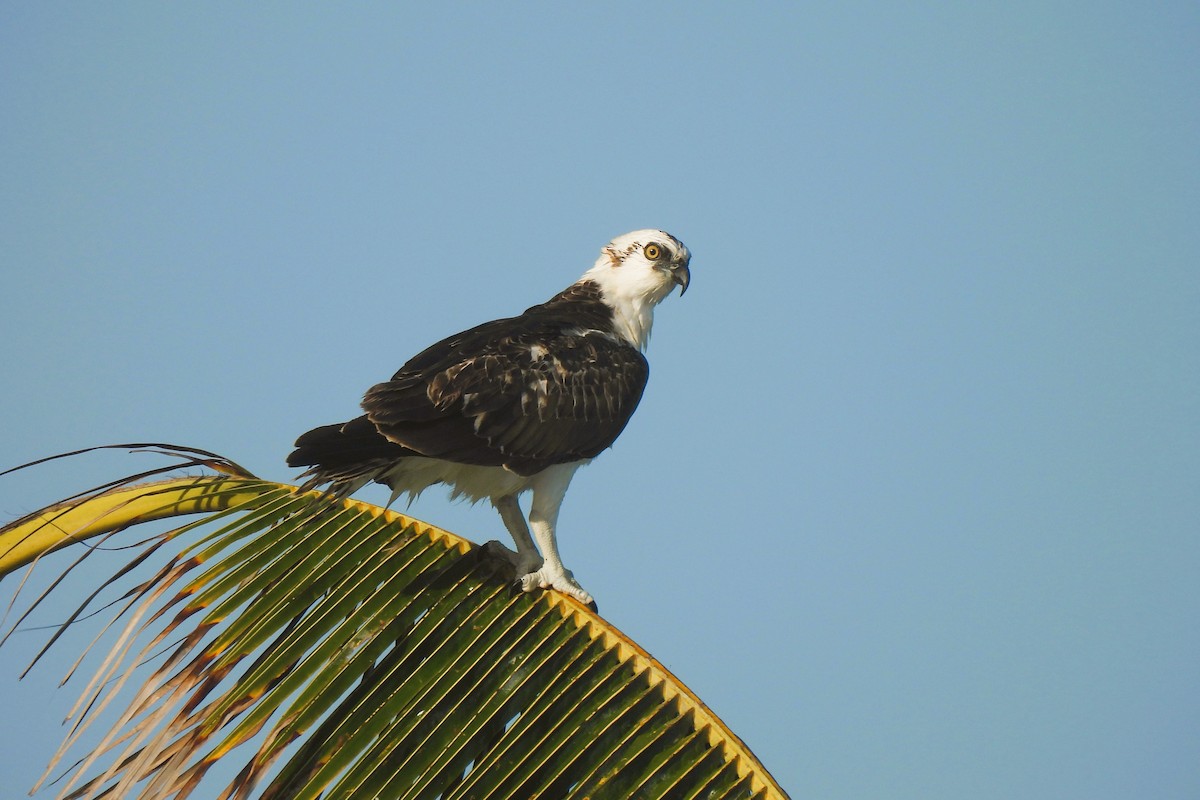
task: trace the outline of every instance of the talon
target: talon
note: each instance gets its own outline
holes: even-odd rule
[[[573,597],[586,605],[595,606],[593,597],[577,583],[569,570],[564,570],[559,574],[549,574],[544,566],[538,570],[522,575],[519,581],[524,592],[530,592],[536,589],[554,589]]]

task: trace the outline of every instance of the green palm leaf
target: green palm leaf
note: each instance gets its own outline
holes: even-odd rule
[[[147,522],[198,514],[202,516],[146,539],[134,560],[108,583],[115,589],[146,562],[161,560],[154,575],[128,587],[118,600],[112,649],[82,694],[68,737],[50,768],[75,752],[87,727],[130,686],[138,687],[103,740],[67,769],[60,797],[188,798],[215,763],[236,763],[240,768],[222,798],[782,798],[786,796],[744,745],[693,694],[642,649],[582,604],[557,593],[523,594],[512,589],[511,566],[460,537],[391,511],[352,500],[337,501],[257,478],[209,452],[172,450],[190,466],[207,466],[205,475],[152,480],[155,470],[72,498],[0,528],[0,576],[37,561],[46,553],[92,537],[112,536]],[[99,599],[99,590],[52,636],[52,642]]]

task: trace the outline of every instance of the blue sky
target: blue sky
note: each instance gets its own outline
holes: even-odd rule
[[[299,432],[354,415],[361,392],[436,338],[542,301],[584,272],[607,239],[633,228],[665,227],[692,248],[692,288],[659,308],[646,398],[618,445],[576,476],[559,524],[564,557],[606,614],[684,680],[744,739],[794,798],[1193,798],[1200,795],[1200,367],[1200,107],[1196,93],[1200,12],[1192,3],[1007,3],[983,4],[369,4],[296,8],[283,4],[4,4],[0,29],[0,334],[4,343],[0,467],[94,444],[158,439],[215,450],[274,480],[295,478],[282,461]],[[70,644],[20,685],[15,677],[42,637],[26,633],[1,650],[0,772],[7,787],[27,787],[54,750],[78,688],[52,688],[74,656]],[[0,514],[10,518],[77,489],[146,467],[144,458],[114,455],[0,478]],[[479,541],[505,535],[497,515],[429,491],[411,513]]]

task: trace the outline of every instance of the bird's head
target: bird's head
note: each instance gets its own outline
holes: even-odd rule
[[[646,229],[631,232],[617,237],[602,249],[601,254],[591,269],[586,272],[581,280],[592,281],[600,287],[604,300],[613,310],[618,332],[632,344],[643,350],[648,342],[653,318],[653,310],[678,284],[684,294],[690,282],[690,252],[682,242],[662,230]]]
[[[677,284],[681,287],[681,297],[690,283],[690,251],[682,242],[662,230],[644,229],[618,236],[602,249],[600,257],[584,277],[595,281],[609,298],[616,302],[642,302],[653,306],[662,301]]]

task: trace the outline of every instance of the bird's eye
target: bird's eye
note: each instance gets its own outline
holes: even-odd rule
[[[655,243],[650,243],[644,247],[643,252],[645,257],[650,260],[656,260],[660,258],[662,254],[662,250],[661,246]]]

